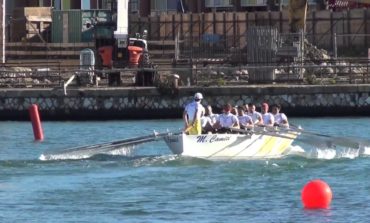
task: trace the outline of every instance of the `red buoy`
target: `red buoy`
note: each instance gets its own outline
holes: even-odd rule
[[[35,141],[36,140],[41,141],[44,139],[43,130],[41,124],[38,108],[39,107],[35,104],[34,104],[29,107],[29,112],[32,124],[34,136]]]
[[[332,199],[332,193],[331,189],[327,183],[321,180],[317,179],[318,180],[313,180],[307,183],[302,190],[301,196],[302,202],[305,208],[312,209],[325,209],[329,207]]]

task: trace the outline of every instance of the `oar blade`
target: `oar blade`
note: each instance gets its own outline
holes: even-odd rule
[[[156,133],[149,135],[131,138],[115,141],[90,145],[83,146],[71,148],[60,151],[56,151],[45,153],[40,156],[40,160],[44,160],[67,159],[86,159],[98,154],[107,154],[113,151],[121,149],[126,149],[121,154],[127,154],[136,145],[153,141],[156,141],[162,139],[166,136],[174,134],[179,134],[182,132],[176,132],[174,133],[168,132],[164,133]]]
[[[311,131],[307,131],[297,127],[291,127],[302,134],[300,135],[307,137],[307,138],[311,137],[313,141],[317,141],[318,140],[324,142],[329,145],[345,147],[346,148],[350,148],[359,149],[365,146],[370,146],[370,140],[357,137],[353,136],[336,136],[320,133],[313,132]]]
[[[293,127],[293,128],[266,127],[260,127],[256,126],[251,132],[258,134],[270,135],[283,138],[290,138],[303,143],[314,146],[318,148],[334,148],[340,146],[340,147],[360,149],[361,144],[366,144],[366,140],[359,140],[355,138],[347,137],[332,136],[324,134],[306,131],[302,130],[303,129]],[[231,129],[237,131],[237,130]]]

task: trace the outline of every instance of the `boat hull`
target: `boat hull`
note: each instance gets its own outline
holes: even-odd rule
[[[267,158],[274,158],[281,157],[289,151],[291,144],[297,136],[297,134],[285,133],[278,136],[274,136],[261,134],[254,134],[250,135],[240,134],[215,134],[193,135],[179,134],[181,135],[173,135],[165,137],[165,142],[173,153],[186,156],[196,157],[210,159],[244,159]]]

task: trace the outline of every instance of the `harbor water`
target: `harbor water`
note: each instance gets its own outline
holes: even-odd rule
[[[158,132],[176,131],[183,127],[181,120],[168,120],[116,121],[92,122],[43,122],[45,139],[42,143],[33,141],[32,125],[27,122],[0,122],[0,222],[205,222],[368,222],[370,218],[370,145],[364,145],[360,149],[336,147],[318,147],[297,141],[292,144],[291,151],[286,156],[276,159],[244,160],[210,160],[172,155],[163,141],[152,142],[103,154],[67,154],[57,157],[49,157],[44,155],[74,147],[152,134],[154,130]],[[291,118],[291,122],[301,126],[307,131],[369,142],[370,138],[370,117],[347,118]],[[333,199],[329,209],[311,210],[304,209],[301,200],[301,191],[304,185],[312,179],[322,179],[329,184],[333,192]]]

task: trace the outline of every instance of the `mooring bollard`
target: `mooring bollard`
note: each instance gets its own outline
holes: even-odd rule
[[[35,104],[34,104],[29,107],[29,112],[32,124],[34,136],[34,139],[38,141],[42,141],[44,139],[43,130],[41,124],[38,108],[39,107]]]

